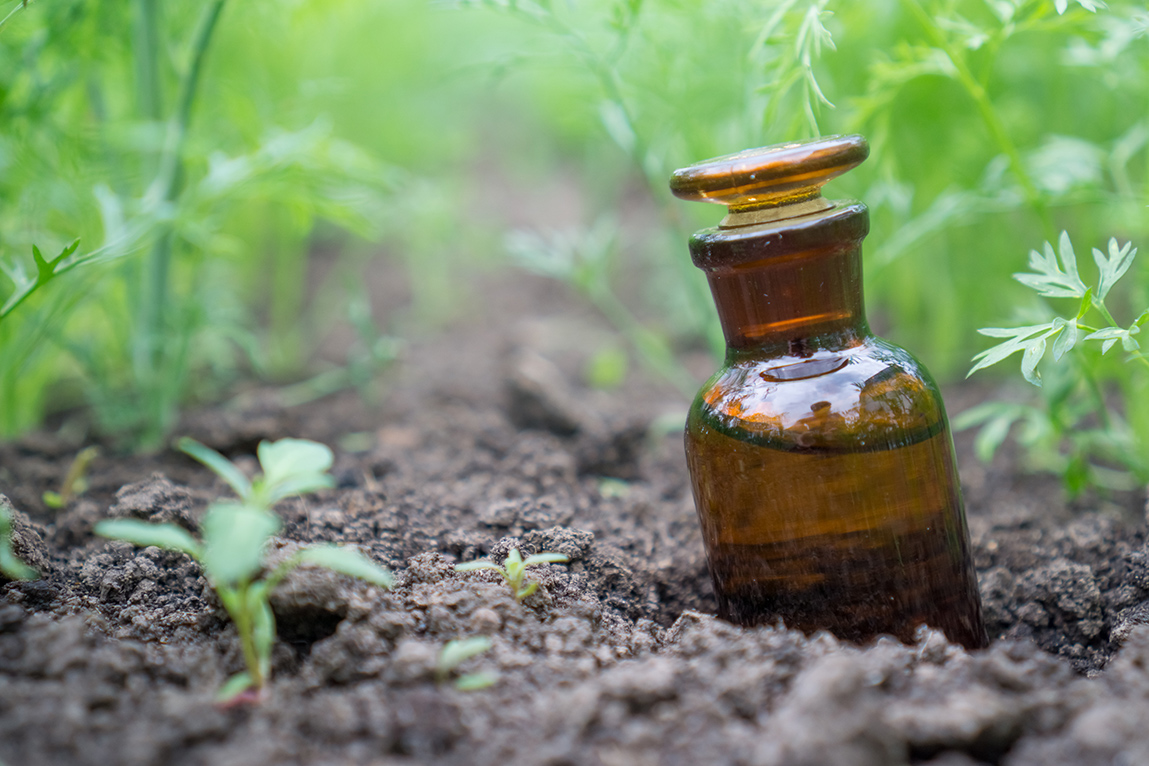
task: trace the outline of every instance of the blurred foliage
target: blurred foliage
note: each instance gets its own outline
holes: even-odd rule
[[[5,307],[0,328],[0,434],[11,434],[40,422],[45,413],[81,403],[92,404],[103,429],[146,446],[160,444],[185,401],[216,398],[240,376],[297,377],[333,320],[309,315],[312,297],[324,289],[314,281],[311,251],[318,237],[332,238],[333,226],[376,241],[392,228],[393,199],[415,185],[401,163],[441,156],[450,132],[429,130],[446,110],[428,97],[447,62],[431,66],[429,15],[414,1],[374,9],[361,2],[166,2],[139,0],[99,8],[80,0],[14,4],[0,32],[0,262],[11,281],[0,288]],[[349,253],[325,273],[338,284],[367,267],[365,258]],[[63,251],[58,262],[24,255],[35,248],[58,249],[79,236],[83,248]],[[350,321],[361,337],[362,311]]]
[[[531,42],[491,68],[537,92],[552,134],[572,136],[581,125],[595,206],[581,230],[511,236],[511,254],[527,268],[564,279],[596,304],[651,368],[683,383],[641,340],[644,324],[670,330],[678,346],[706,339],[716,355],[723,345],[703,279],[688,266],[685,243],[692,229],[715,223],[721,213],[675,202],[666,191],[671,169],[744,148],[833,133],[863,133],[871,142],[870,160],[832,185],[828,194],[858,197],[871,208],[872,229],[865,245],[868,313],[877,331],[914,350],[942,380],[954,380],[978,346],[974,328],[1049,313],[1039,299],[1008,279],[1031,244],[1066,229],[1081,241],[1142,240],[1149,225],[1149,13],[1144,3],[1052,0],[880,0],[867,4],[811,0],[713,0],[703,6],[674,0],[620,0],[574,4],[548,0],[470,0],[459,4],[503,19]],[[990,436],[1003,439],[1014,421],[1030,424],[1019,430],[1033,465],[1060,473],[1072,493],[1094,484],[1121,488],[1145,479],[1145,383],[1143,375],[1104,363],[1086,348],[1073,356],[1074,369],[1054,368],[1040,402],[979,409],[968,422],[991,422]],[[621,236],[603,245],[603,227],[623,227],[636,197],[635,176],[665,225],[623,246]],[[605,304],[638,254],[650,300],[625,315]],[[1134,264],[1121,291],[1110,298],[1115,313],[1133,315],[1149,302],[1149,270]],[[1094,366],[1100,380],[1085,392],[1078,369]],[[1085,263],[1086,279],[1098,273]]]
[[[670,170],[705,158],[749,147],[832,133],[862,132],[871,141],[871,160],[839,181],[828,192],[863,199],[871,208],[873,224],[867,243],[867,295],[872,319],[880,331],[913,348],[941,378],[954,378],[976,347],[975,327],[1001,320],[1002,307],[1030,300],[1008,281],[1018,252],[1064,228],[1087,240],[1136,239],[1149,225],[1145,207],[1149,177],[1149,45],[1146,7],[1132,2],[1062,4],[1048,0],[889,0],[863,4],[810,0],[717,0],[701,5],[673,0],[621,0],[574,4],[539,0],[471,0],[460,5],[506,19],[523,37],[515,52],[489,61],[491,70],[535,92],[553,133],[569,137],[582,127],[595,206],[586,231],[592,237],[603,216],[630,208],[635,173],[669,225],[644,242],[651,292],[681,338],[706,337],[720,347],[708,295],[685,258],[685,240],[693,229],[716,222],[722,213],[672,201],[665,187]],[[1137,290],[1149,288],[1141,272]]]
[[[330,312],[349,276],[361,282],[379,253],[403,268],[409,309],[357,305],[354,326],[363,360],[295,393],[302,399],[344,383],[358,385],[393,352],[361,320],[378,316],[398,335],[415,332],[465,305],[463,269],[483,268],[501,256],[567,282],[608,316],[632,354],[685,391],[694,387],[674,355],[691,346],[721,353],[721,338],[704,278],[688,261],[686,239],[722,212],[672,200],[665,184],[673,168],[740,149],[822,134],[861,132],[871,140],[871,159],[832,185],[829,194],[863,199],[872,209],[872,232],[866,242],[868,307],[875,329],[914,350],[941,379],[954,379],[979,345],[975,330],[1038,309],[1035,298],[1010,279],[1020,253],[1066,229],[1081,242],[1144,241],[1149,222],[1149,12],[1143,3],[1051,0],[707,0],[456,0],[452,1],[278,0],[222,4],[184,132],[172,139],[208,2],[137,0],[98,9],[80,0],[41,0],[12,15],[0,32],[0,263],[31,272],[31,246],[54,255],[79,236],[79,253],[107,256],[46,285],[0,322],[0,432],[12,433],[41,421],[45,412],[85,401],[96,405],[105,428],[160,439],[183,401],[217,397],[242,376],[299,381],[319,342],[341,318]],[[1149,273],[1135,264],[1113,310],[1149,303]],[[562,209],[552,222],[513,210],[522,196]],[[628,369],[617,355],[594,375],[603,385]],[[573,184],[578,206],[565,205],[562,189]],[[157,179],[170,181],[170,195],[155,195]]]

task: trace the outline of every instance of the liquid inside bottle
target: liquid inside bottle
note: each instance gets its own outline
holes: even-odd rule
[[[884,633],[909,641],[918,625],[929,624],[970,649],[986,645],[986,640],[948,423],[937,387],[912,354],[870,334],[861,302],[861,241],[868,228],[867,210],[860,203],[828,203],[817,194],[821,183],[859,163],[868,151],[859,136],[767,148],[704,163],[677,173],[671,188],[682,197],[730,203],[731,213],[720,227],[701,231],[690,241],[695,263],[706,270],[729,346],[726,364],[701,390],[687,418],[686,452],[721,618],[745,625],[782,622],[807,632],[825,628],[846,639],[863,641]]]

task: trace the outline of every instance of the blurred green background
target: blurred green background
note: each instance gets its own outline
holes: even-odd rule
[[[393,357],[395,339],[449,318],[472,274],[511,264],[566,281],[612,321],[634,365],[644,363],[685,392],[697,387],[675,360],[684,349],[722,350],[709,294],[685,252],[688,234],[721,218],[720,208],[673,201],[665,185],[671,170],[710,156],[820,134],[861,132],[871,141],[871,158],[828,190],[830,196],[859,198],[872,208],[872,231],[865,245],[867,306],[876,330],[917,353],[942,381],[959,380],[984,342],[975,329],[1024,319],[1038,300],[1009,276],[1024,269],[1028,251],[1068,229],[1081,254],[1113,237],[1145,246],[1149,217],[1149,12],[1144,3],[1049,0],[787,0],[591,0],[438,2],[343,0],[132,0],[119,3],[39,0],[5,5],[0,51],[0,264],[0,435],[14,436],[62,409],[91,405],[103,432],[142,447],[163,444],[183,406],[224,396],[238,380],[313,381],[317,393],[366,380]],[[558,178],[578,196],[577,217],[557,223],[487,215],[504,189],[552,190]],[[402,266],[410,299],[402,308],[369,304],[363,277],[382,259]],[[339,323],[357,338],[341,364],[312,379],[317,342]],[[1136,314],[1149,303],[1149,272],[1142,255],[1113,304]],[[75,267],[54,277],[51,260],[78,237],[78,250],[57,265]],[[617,287],[625,274],[642,274],[641,291]],[[38,281],[33,244],[43,253],[46,278]]]

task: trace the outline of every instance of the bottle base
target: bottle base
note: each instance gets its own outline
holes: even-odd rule
[[[982,620],[974,572],[962,568],[960,559],[939,542],[935,533],[899,537],[898,546],[876,545],[872,539],[820,541],[810,540],[807,545],[718,545],[711,551],[710,566],[719,605],[718,617],[743,626],[771,625],[780,620],[788,627],[809,634],[824,629],[845,640],[863,644],[881,635],[891,635],[909,644],[922,624],[942,631],[949,640],[970,649],[983,648],[989,644]]]

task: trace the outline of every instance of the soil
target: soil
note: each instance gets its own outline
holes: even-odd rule
[[[274,390],[256,390],[186,417],[180,429],[253,468],[257,441],[290,435],[321,440],[336,447],[338,488],[280,504],[285,527],[272,555],[318,540],[353,545],[397,574],[390,592],[317,569],[298,569],[273,596],[279,633],[269,694],[263,704],[221,708],[212,699],[223,680],[243,667],[237,639],[197,565],[184,555],[95,538],[91,526],[106,517],[175,522],[195,531],[208,502],[227,490],[202,467],[175,453],[97,457],[85,494],[57,512],[42,504],[42,492],[57,488],[83,439],[72,423],[0,447],[0,490],[15,507],[17,551],[44,574],[41,580],[0,584],[0,759],[10,766],[254,764],[521,764],[630,766],[687,764],[814,765],[1132,764],[1149,762],[1149,562],[1142,495],[1067,504],[1055,479],[1021,473],[1008,453],[989,467],[974,460],[968,434],[958,438],[964,487],[991,647],[970,653],[924,627],[910,646],[885,637],[863,647],[775,627],[742,629],[716,619],[681,446],[682,400],[633,371],[621,388],[606,393],[581,386],[581,371],[606,329],[555,285],[524,277],[489,281],[486,304],[449,331],[413,343],[381,383],[377,405],[348,392],[297,408],[282,407]],[[493,572],[456,573],[455,562],[504,554],[512,549],[567,553],[571,563],[534,568],[541,589],[519,605]],[[460,672],[498,671],[497,684],[468,693],[436,679],[436,658],[446,640],[489,635],[494,647],[462,665]],[[951,413],[978,401],[987,391],[961,387],[947,392]]]

